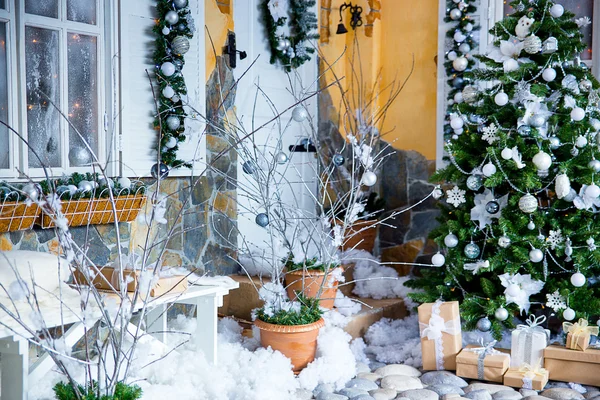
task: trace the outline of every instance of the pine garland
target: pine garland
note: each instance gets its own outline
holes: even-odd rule
[[[269,3],[276,0],[263,0],[260,6],[262,19],[266,32],[271,53],[270,60],[271,65],[279,62],[287,72],[299,67],[310,59],[315,50],[308,42],[310,40],[315,40],[319,38],[318,33],[310,33],[318,28],[318,20],[316,14],[310,10],[316,5],[316,0],[289,0],[289,6],[288,17],[279,17],[276,21],[270,10]],[[290,32],[289,36],[278,32],[278,30],[283,30],[287,23]]]
[[[184,78],[181,72],[185,63],[183,52],[179,55],[173,49],[174,40],[186,42],[185,41],[192,38],[195,28],[191,13],[186,3],[185,7],[177,8],[172,0],[157,0],[158,21],[153,30],[156,35],[156,47],[153,58],[156,68],[156,80],[158,89],[156,94],[159,106],[158,114],[155,119],[154,126],[159,132],[160,148],[160,161],[170,168],[178,168],[182,166],[190,168],[191,164],[179,159],[177,155],[179,144],[185,141],[185,120],[187,116],[182,99],[188,93]],[[163,64],[168,62],[175,64],[176,72],[170,76],[165,75],[161,68]],[[169,129],[167,119],[172,116],[179,119],[179,127],[173,130]],[[166,17],[169,12],[176,12],[178,16],[178,22],[172,25],[166,21]],[[172,88],[175,94],[171,97],[166,97],[164,90],[168,87]]]

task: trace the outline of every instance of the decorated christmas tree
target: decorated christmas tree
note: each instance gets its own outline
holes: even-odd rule
[[[596,321],[600,313],[600,222],[600,109],[599,83],[578,57],[585,48],[579,28],[590,23],[587,17],[577,19],[561,5],[548,0],[521,0],[510,3],[516,11],[495,25],[491,31],[495,41],[488,55],[478,56],[482,68],[465,72],[465,87],[448,116],[454,135],[446,142],[447,166],[436,173],[432,180],[448,184],[438,195],[446,198],[441,207],[440,226],[431,235],[442,249],[432,260],[433,268],[423,268],[421,277],[409,284],[424,291],[411,294],[419,302],[430,302],[440,298],[461,301],[461,316],[469,329],[491,330],[497,338],[504,326],[510,328],[514,323],[513,315],[524,319],[528,313],[546,314],[550,319],[569,320],[581,317]]]

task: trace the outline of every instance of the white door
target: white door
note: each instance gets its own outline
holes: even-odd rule
[[[273,119],[275,115],[298,102],[291,93],[304,89],[307,94],[316,92],[318,67],[316,56],[297,70],[287,74],[281,66],[269,64],[270,54],[259,9],[260,0],[236,0],[234,4],[234,21],[238,50],[247,52],[248,57],[242,61],[238,59],[234,74],[236,79],[242,77],[237,88],[236,101],[237,114],[246,131],[250,132]],[[289,157],[289,162],[277,166],[276,173],[281,172],[289,184],[283,183],[279,185],[282,202],[297,210],[302,222],[312,226],[315,220],[316,166],[314,153],[289,152],[290,146],[300,143],[302,139],[310,136],[311,123],[316,130],[317,122],[317,98],[314,96],[303,103],[311,117],[301,123],[291,120],[292,109],[285,112],[279,120],[268,124],[254,135],[254,142],[267,158],[275,156],[280,150]],[[266,258],[273,247],[266,229],[257,225],[255,221],[256,214],[265,211],[260,203],[249,198],[247,191],[256,194],[256,183],[251,176],[243,172],[242,164],[248,156],[240,156],[238,168],[238,223],[240,234],[238,243],[242,249],[255,246],[264,250]],[[270,214],[271,220],[278,217]],[[254,60],[255,64],[248,70]]]

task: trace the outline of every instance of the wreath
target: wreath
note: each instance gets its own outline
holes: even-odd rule
[[[154,28],[156,35],[156,47],[153,58],[156,66],[156,79],[159,90],[156,94],[158,105],[158,113],[155,118],[154,127],[159,130],[160,152],[161,163],[171,168],[177,168],[182,166],[191,167],[189,163],[177,158],[179,143],[185,142],[185,119],[187,115],[183,105],[183,96],[187,95],[185,80],[181,72],[185,63],[184,55],[190,48],[189,39],[193,38],[193,33],[195,29],[194,22],[188,7],[188,0],[158,0],[157,9],[159,18]]]
[[[271,52],[270,63],[275,65],[278,61],[288,73],[311,59],[311,55],[316,51],[309,41],[320,38],[318,33],[312,32],[318,28],[318,20],[316,14],[312,11],[316,4],[316,0],[263,0],[261,4],[262,16],[266,31]]]

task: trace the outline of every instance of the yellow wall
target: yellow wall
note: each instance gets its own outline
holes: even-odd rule
[[[233,10],[233,5],[229,7],[229,13],[225,13],[220,10],[215,0],[205,0],[205,21],[207,33],[205,40],[206,52],[206,79],[207,81],[214,69],[216,64],[215,51],[217,56],[222,54],[222,49],[226,42],[227,38],[227,34],[229,30],[234,31]]]
[[[400,84],[410,71],[414,54],[415,66],[413,74],[389,111],[382,131],[383,139],[400,149],[416,150],[429,159],[436,159],[436,94],[437,90],[436,67],[438,20],[438,0],[420,0],[416,3],[402,0],[382,0],[381,19],[375,21],[374,34],[372,38],[365,37],[363,26],[354,32],[349,27],[349,12],[346,12],[344,21],[350,32],[344,35],[335,35],[339,17],[339,6],[344,1],[334,0],[330,17],[330,43],[319,46],[323,57],[331,63],[347,49],[342,61],[335,66],[338,77],[345,76],[346,85],[352,71],[353,43],[356,38],[361,55],[363,76],[368,77],[366,87],[386,88],[395,80]],[[338,108],[340,98],[339,91],[330,90],[334,106]],[[368,0],[355,1],[364,8],[363,21],[369,9]],[[332,74],[327,74],[325,79],[328,84],[333,81]],[[382,93],[380,104],[385,101],[386,94]],[[381,71],[380,81],[376,82],[376,76]],[[334,116],[336,112],[330,112],[330,116]]]

